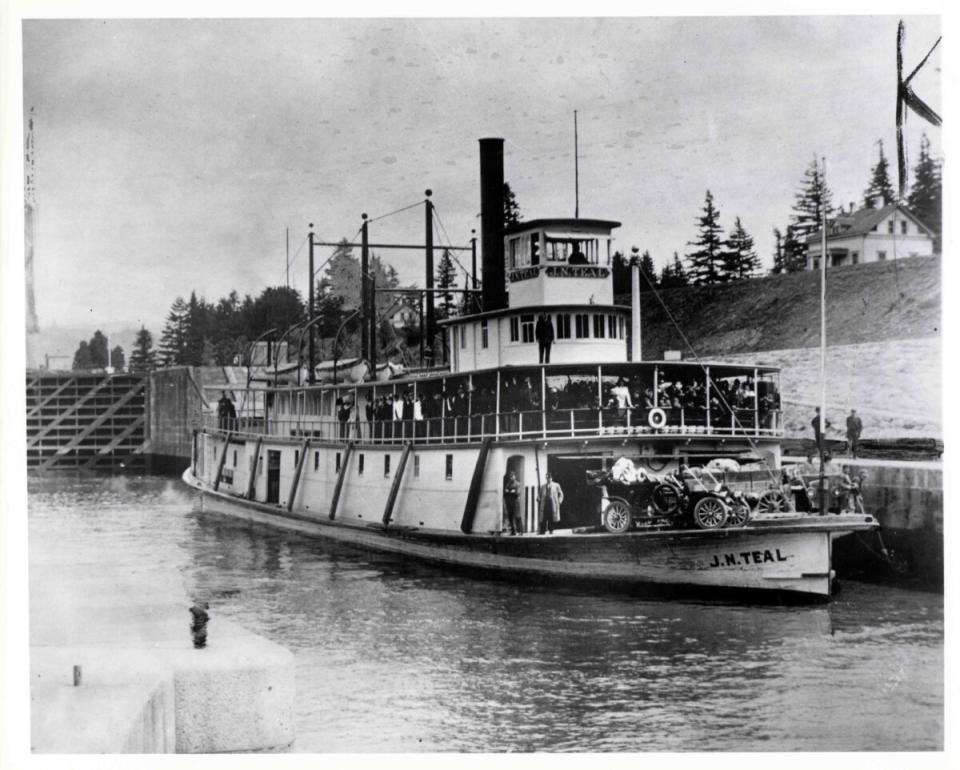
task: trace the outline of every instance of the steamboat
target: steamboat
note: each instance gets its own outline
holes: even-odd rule
[[[313,361],[313,334],[305,385],[263,383],[235,389],[236,415],[210,415],[195,434],[191,466],[182,474],[185,482],[201,492],[202,508],[445,566],[539,582],[584,581],[621,589],[657,586],[696,591],[734,590],[823,599],[833,591],[832,543],[837,537],[878,528],[859,505],[856,487],[839,478],[827,492],[823,475],[786,474],[781,467],[779,373],[775,368],[686,360],[643,361],[641,345],[639,268],[633,264],[631,306],[614,303],[610,258],[616,221],[579,218],[540,219],[503,227],[503,139],[480,139],[482,282],[463,314],[437,322],[427,293],[427,340],[438,326],[448,352],[446,366],[376,376],[374,327],[363,343],[364,360],[339,372],[354,372],[353,383]],[[427,287],[432,285],[432,231],[427,198]],[[368,244],[364,222],[364,264]]]

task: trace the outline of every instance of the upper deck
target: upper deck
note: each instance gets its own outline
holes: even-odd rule
[[[238,433],[335,441],[355,440],[374,443],[397,444],[412,441],[427,444],[486,440],[582,439],[624,435],[641,435],[666,439],[746,437],[775,438],[782,436],[778,370],[769,367],[679,362],[646,362],[609,364],[557,364],[504,368],[386,382],[238,391],[237,418],[224,419],[208,414],[206,427]]]

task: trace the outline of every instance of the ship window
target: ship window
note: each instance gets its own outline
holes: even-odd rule
[[[511,268],[519,267],[519,261],[518,261],[520,245],[520,237],[509,239],[510,264]]]
[[[901,234],[907,234],[908,230],[908,224],[906,221],[902,221],[901,224]]]
[[[358,457],[358,475],[363,475],[364,471],[364,464],[365,456],[361,453]]]
[[[316,451],[314,457],[314,471],[317,471],[319,468],[319,451]]]
[[[414,477],[420,477],[420,455],[414,455],[414,462],[413,473]]]
[[[888,233],[893,234],[894,232],[894,222],[895,221],[891,220],[887,222],[888,226]]]
[[[391,458],[389,454],[384,454],[384,476],[389,478],[390,474],[390,468]]]
[[[575,332],[577,338],[585,338],[589,337],[589,316],[586,314],[575,314]]]
[[[335,472],[339,473],[341,466],[341,453],[337,452],[335,456]]]
[[[520,318],[520,323],[523,343],[531,343],[535,341],[534,326],[534,315],[522,315]]]
[[[877,260],[880,261],[885,261],[886,259],[886,252],[884,251],[878,251],[877,254]]]
[[[237,465],[237,452],[235,449],[233,452],[233,462],[232,464],[235,468]]]
[[[616,324],[617,317],[614,315],[608,315],[608,336],[611,338],[617,338],[617,322]]]
[[[593,325],[594,331],[593,336],[597,338],[605,338],[605,319],[603,315],[599,314],[595,314],[593,317]]]
[[[453,476],[453,455],[448,453],[445,457],[445,476],[446,480],[452,480]]]
[[[480,325],[481,331],[481,345],[484,349],[488,348],[489,341],[488,326],[488,320],[483,320]]]
[[[519,341],[519,317],[511,317],[510,320],[510,341],[515,342]]]
[[[540,259],[540,253],[539,248],[540,246],[538,233],[531,234],[530,247],[531,258],[530,265],[539,265]]]
[[[621,316],[618,320],[618,327],[619,335],[618,335],[620,339],[625,339],[626,336],[625,331],[625,320]]]
[[[571,335],[571,331],[570,318],[569,314],[557,314],[556,319],[556,335],[558,339],[569,339]]]
[[[858,264],[859,258],[858,253],[857,251],[853,251],[852,253],[851,251],[851,263],[854,264]]]

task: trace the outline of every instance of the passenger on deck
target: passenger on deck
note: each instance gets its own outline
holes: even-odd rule
[[[550,352],[552,344],[554,340],[554,330],[549,316],[545,313],[541,313],[536,323],[535,330],[535,337],[539,346],[539,361],[541,364],[550,363]]]
[[[575,247],[575,249],[568,259],[568,265],[584,265],[588,264],[587,258],[579,248],[580,247]]]
[[[538,531],[542,536],[548,531],[552,534],[554,530],[554,524],[560,521],[560,507],[564,498],[562,489],[559,484],[553,481],[551,472],[548,471],[545,476],[545,483],[541,487],[539,493],[539,499],[540,519]]]
[[[217,408],[218,420],[218,425],[221,430],[231,430],[235,427],[236,415],[236,411],[232,400],[225,391],[222,391],[222,395],[218,402]]]
[[[615,398],[618,416],[626,425],[627,419],[628,409],[633,409],[634,405],[628,388],[625,380],[621,376],[616,384],[611,390],[611,395]]]
[[[516,535],[519,531],[522,535],[523,530],[523,526],[520,515],[520,486],[515,473],[512,469],[505,478],[503,490],[504,504],[504,513],[510,531],[510,535]]]

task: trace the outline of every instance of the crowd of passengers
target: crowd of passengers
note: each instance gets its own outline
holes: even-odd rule
[[[602,412],[603,425],[645,425],[651,409],[663,409],[670,423],[677,424],[681,418],[689,425],[706,424],[708,404],[706,384],[698,379],[662,382],[655,397],[652,383],[603,380],[602,399],[595,378],[568,376],[563,384],[548,383],[542,400],[539,380],[523,375],[506,375],[501,378],[499,410],[501,434],[542,430],[544,418],[549,429],[558,429],[570,425],[579,429],[596,420]],[[444,389],[437,383],[424,382],[415,393],[412,386],[370,398],[361,398],[360,409],[354,404],[352,392],[336,400],[336,414],[341,438],[348,438],[355,432],[376,438],[462,436],[494,433],[498,408],[495,384],[475,383],[471,391],[465,381]],[[757,409],[760,427],[774,427],[774,412],[779,409],[779,399],[770,388],[755,402],[756,385],[749,376],[745,380],[726,378],[713,380],[709,401],[710,424],[727,427],[754,427],[753,411]],[[366,431],[359,426],[366,421]]]

